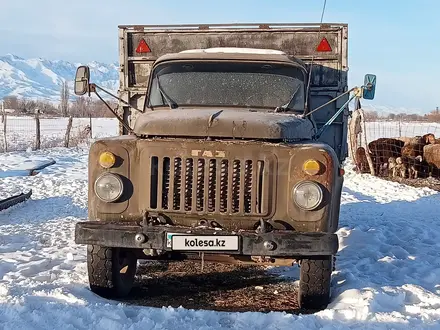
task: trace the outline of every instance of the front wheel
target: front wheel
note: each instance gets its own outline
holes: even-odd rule
[[[136,271],[137,259],[134,253],[129,249],[105,247],[96,245],[87,245],[87,261],[89,282],[91,291],[105,298],[120,298],[129,294],[133,286]]]
[[[300,266],[300,279],[298,295],[298,299],[299,307],[305,309],[313,309],[317,310],[326,308],[330,301],[330,297],[331,275],[333,267],[332,264],[333,259],[332,256],[324,256],[320,257],[313,257],[309,259],[302,259]]]

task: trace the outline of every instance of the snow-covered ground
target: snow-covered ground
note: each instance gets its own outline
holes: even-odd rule
[[[440,199],[439,194],[427,188],[414,188],[378,179],[366,174],[357,176],[347,165],[342,201],[339,235],[340,249],[334,274],[332,302],[327,309],[310,315],[294,315],[283,313],[231,313],[163,307],[155,308],[130,306],[103,299],[90,292],[87,281],[85,247],[76,245],[73,237],[75,223],[87,216],[87,150],[56,148],[35,152],[18,152],[2,154],[0,160],[0,199],[33,188],[33,195],[29,201],[0,213],[0,329],[247,329],[440,329],[440,219],[437,212]],[[9,170],[26,168],[26,163],[40,162],[45,159],[54,159],[57,163],[33,177],[16,176]],[[296,275],[296,270],[289,273]]]

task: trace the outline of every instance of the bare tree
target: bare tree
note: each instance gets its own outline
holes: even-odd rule
[[[432,111],[426,116],[429,121],[436,122],[440,122],[440,114],[438,106],[436,109]]]
[[[26,113],[24,114],[30,113],[34,113],[37,107],[37,103],[36,101],[31,99],[27,99],[23,97],[23,98],[18,101],[18,110],[22,113]]]
[[[388,119],[391,120],[395,120],[396,118],[396,114],[392,113],[388,114]]]
[[[94,100],[89,97],[82,96],[78,97],[75,97],[75,101],[72,102],[70,110],[70,114],[75,117],[97,117],[101,118],[102,117],[106,117],[113,118],[113,115],[108,109],[102,101],[98,100]],[[107,100],[108,105],[113,109],[117,108],[117,103],[111,100]]]
[[[18,110],[19,106],[19,102],[17,97],[15,96],[8,96],[4,98],[4,105],[6,109],[9,109]]]
[[[108,109],[104,103],[99,100],[95,100],[93,103],[92,101],[90,113],[92,117],[97,117],[101,118],[102,117],[106,117],[113,118],[114,116]],[[106,100],[108,105],[114,110],[118,107],[118,103],[113,100]]]
[[[365,121],[375,121],[379,119],[380,118],[379,115],[377,111],[365,111],[364,109],[364,115]]]
[[[57,113],[57,109],[54,105],[47,101],[41,100],[37,100],[37,106],[38,108],[41,112],[42,113],[46,115],[56,115]]]
[[[60,106],[62,114],[65,117],[67,117],[69,108],[69,99],[70,95],[67,81],[65,80],[64,80],[61,86],[61,99]]]
[[[90,108],[92,101],[90,98],[82,96],[79,97],[78,96],[74,102],[73,101],[71,112],[73,116],[80,117],[88,117],[88,116],[90,112]]]

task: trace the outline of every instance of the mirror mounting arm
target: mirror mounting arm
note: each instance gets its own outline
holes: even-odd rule
[[[361,98],[357,95],[356,95],[360,89],[356,89],[354,95],[351,96],[339,109],[333,116],[333,117],[328,120],[318,131],[315,135],[314,138],[318,140],[325,131],[336,119],[345,109],[354,98],[360,99],[358,98]]]
[[[98,87],[94,84],[90,84],[89,91],[89,97],[91,92],[94,92],[97,96],[105,105],[112,113],[118,120],[129,133],[133,133],[133,131],[123,120],[111,107],[99,94],[96,90],[96,87]]]
[[[357,89],[357,87],[355,87],[343,93],[327,102],[319,106],[311,111],[304,114],[301,116],[304,118],[321,109],[330,104],[334,102],[343,96],[348,94]]]
[[[96,91],[97,89],[115,98],[122,103],[128,106],[141,113],[143,113],[143,111],[135,107],[127,102],[123,100],[117,96],[111,93],[99,86],[93,83],[92,82],[89,86],[89,95],[90,97],[90,92],[94,92],[96,95]]]

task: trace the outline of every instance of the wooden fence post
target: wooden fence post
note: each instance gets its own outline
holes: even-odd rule
[[[71,132],[73,121],[73,117],[71,116],[69,116],[68,124],[66,130],[64,142],[64,147],[67,148],[69,147],[70,132]]]
[[[349,140],[350,146],[351,158],[356,165],[357,165],[358,160],[356,158],[356,152],[358,144],[358,138],[360,131],[361,133],[360,120],[360,115],[358,110],[354,110],[352,113],[351,119],[348,126],[349,132]]]
[[[7,127],[7,118],[6,111],[4,107],[4,103],[2,101],[2,116],[3,130],[4,148],[4,152],[7,152],[7,135],[6,131]]]
[[[363,133],[365,145],[365,150],[367,161],[369,165],[371,175],[375,176],[375,168],[374,168],[372,159],[370,151],[368,147],[367,134],[366,128],[365,119],[364,113],[362,109],[359,109],[360,113],[361,122],[363,123]]]
[[[39,109],[37,109],[35,114],[36,130],[36,131],[35,150],[39,150],[41,147],[41,135],[40,118],[40,113]]]
[[[90,124],[89,122],[90,130],[90,137],[92,140],[93,136],[92,131],[93,133],[92,126],[92,116],[93,115],[89,114],[89,118]]]

